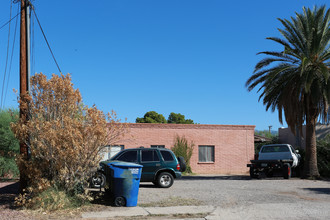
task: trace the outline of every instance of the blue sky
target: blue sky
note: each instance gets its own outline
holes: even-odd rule
[[[246,81],[252,73],[255,65],[262,57],[256,55],[259,51],[283,49],[265,37],[280,36],[277,29],[282,27],[277,18],[289,18],[302,10],[303,6],[325,5],[328,1],[292,0],[263,1],[175,0],[108,0],[88,1],[64,0],[50,1],[34,0],[35,10],[61,69],[64,74],[70,73],[75,87],[80,90],[84,103],[90,106],[94,104],[105,112],[116,111],[119,118],[132,122],[137,118],[152,110],[162,114],[167,118],[171,112],[180,113],[200,124],[256,125],[256,129],[261,130],[267,129],[271,124],[273,131],[283,126],[278,121],[278,112],[266,112],[262,101],[258,102],[259,95],[254,91],[248,92],[245,86]],[[41,72],[50,77],[52,73],[59,73],[35,20],[33,26],[34,33],[32,73]],[[7,94],[4,104],[6,108],[18,106],[13,89],[19,90],[19,53],[18,34],[17,36],[10,76],[8,81],[8,69],[4,89]],[[8,25],[0,30],[0,87],[2,92],[8,37]],[[10,0],[2,0],[0,10],[0,26],[9,20]],[[13,40],[15,20],[11,24],[11,46]],[[16,16],[18,4],[13,4],[12,14]]]

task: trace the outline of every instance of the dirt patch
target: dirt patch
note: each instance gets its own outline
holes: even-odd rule
[[[310,197],[298,194],[298,192],[290,191],[280,191],[282,192],[278,192],[278,194],[285,195],[291,195],[295,196],[300,199],[310,201],[317,201],[321,199],[319,199]]]
[[[191,198],[174,197],[170,197],[166,199],[161,201],[156,202],[146,203],[139,204],[140,207],[163,207],[180,206],[198,206],[203,205],[205,204],[201,201]]]
[[[199,214],[185,214],[167,215],[157,215],[141,216],[125,217],[121,217],[107,218],[110,220],[157,220],[180,219],[202,219],[204,218],[209,214],[205,213],[201,213]]]

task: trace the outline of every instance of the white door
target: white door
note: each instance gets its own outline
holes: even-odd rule
[[[100,153],[102,159],[100,160],[103,161],[108,160],[109,156],[110,146],[105,146],[107,147],[104,147]]]
[[[109,159],[119,152],[124,149],[124,146],[122,145],[112,145],[114,146],[110,146],[110,150],[108,155],[109,157]]]

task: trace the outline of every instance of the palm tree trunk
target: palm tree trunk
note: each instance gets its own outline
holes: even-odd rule
[[[310,111],[306,118],[306,152],[305,157],[304,170],[303,177],[306,178],[319,178],[320,176],[317,165],[317,156],[316,135],[316,128],[317,116],[316,118],[314,113],[310,114],[314,111],[310,109]]]

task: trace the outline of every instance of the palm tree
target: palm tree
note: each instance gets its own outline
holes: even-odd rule
[[[260,84],[259,92],[261,92],[258,100],[262,99],[267,111],[270,107],[272,111],[278,110],[279,116],[279,121],[283,124],[283,112],[287,123],[294,134],[297,127],[302,134],[302,126],[306,122],[306,154],[304,168],[304,177],[308,178],[319,177],[317,165],[316,136],[315,132],[316,124],[319,119],[327,121],[326,117],[330,99],[330,10],[323,6],[311,9],[303,7],[303,14],[296,13],[296,17],[291,17],[291,21],[286,19],[278,19],[284,27],[283,29],[278,29],[284,39],[273,37],[267,38],[283,46],[283,50],[279,52],[268,51],[257,53],[267,56],[256,64],[253,75],[247,80],[246,85],[250,91]]]

